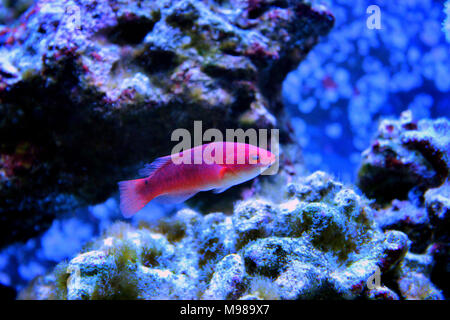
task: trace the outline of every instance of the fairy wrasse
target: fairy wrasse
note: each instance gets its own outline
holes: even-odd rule
[[[252,179],[260,174],[276,161],[275,155],[269,151],[249,144],[228,142],[214,142],[183,151],[179,153],[159,158],[144,167],[138,173],[146,178],[119,182],[120,196],[120,208],[124,217],[130,217],[139,211],[153,199],[164,203],[177,203],[185,201],[200,191],[214,190],[215,193],[221,193],[230,187]]]

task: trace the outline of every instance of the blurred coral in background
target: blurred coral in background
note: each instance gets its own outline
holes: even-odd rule
[[[283,95],[299,140],[303,147],[306,164],[311,170],[320,169],[333,172],[346,181],[354,180],[360,152],[366,148],[377,127],[379,119],[393,116],[397,117],[404,109],[411,109],[415,119],[431,117],[450,116],[450,97],[448,93],[450,89],[450,45],[446,42],[442,26],[445,17],[443,1],[423,0],[397,1],[336,0],[322,2],[327,3],[336,20],[334,28],[324,40],[316,46],[299,68],[288,75],[284,83]],[[365,12],[369,5],[379,5],[381,14],[381,29],[367,29],[366,22],[370,15]],[[449,15],[449,5],[447,1],[446,10]],[[449,22],[447,17],[447,31]]]

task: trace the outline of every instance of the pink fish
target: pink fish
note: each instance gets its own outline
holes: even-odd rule
[[[120,196],[120,206],[122,213],[125,217],[131,217],[139,211],[153,199],[168,203],[177,203],[185,201],[200,191],[214,190],[215,193],[221,193],[230,187],[252,179],[259,175],[276,161],[275,155],[264,149],[249,144],[229,142],[215,142],[203,145],[178,153],[159,158],[139,171],[139,174],[147,177],[140,179],[124,181],[119,182]]]

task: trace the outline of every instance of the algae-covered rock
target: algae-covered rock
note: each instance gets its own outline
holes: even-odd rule
[[[434,262],[431,278],[434,281],[438,281],[440,287],[444,292],[445,296],[450,295],[450,280],[448,276],[448,270],[450,270],[450,229],[449,225],[450,205],[450,185],[448,181],[438,188],[429,189],[425,194],[425,204],[433,233],[432,241],[433,243],[430,247],[433,256]]]
[[[433,256],[428,252],[421,254],[416,254],[408,253],[405,258],[401,263],[397,271],[397,282],[400,294],[404,299],[415,300],[443,300],[444,297],[441,291],[431,282],[430,278],[434,262]]]
[[[194,119],[203,121],[203,128],[280,128],[285,131],[279,120],[282,109],[280,94],[282,81],[288,72],[294,69],[318,40],[330,30],[334,21],[333,16],[321,7],[313,7],[306,1],[259,1],[255,8],[250,2],[233,0],[217,1],[176,0],[140,1],[41,0],[36,2],[20,18],[16,25],[0,28],[0,134],[3,138],[0,147],[0,245],[28,238],[48,227],[55,214],[82,205],[103,201],[115,191],[117,181],[134,177],[137,167],[157,157],[170,153],[172,131],[177,128],[192,128]]]
[[[229,299],[235,299],[241,295],[245,287],[245,267],[243,259],[240,255],[235,254],[231,254],[226,256],[216,265],[215,270],[207,290],[204,295],[204,299],[216,299],[220,300]]]
[[[385,120],[380,125],[377,136],[371,147],[363,153],[363,159],[359,174],[359,185],[368,197],[373,197],[378,201],[373,206],[379,208],[382,204],[384,208],[375,211],[374,219],[383,230],[399,230],[407,234],[410,241],[410,254],[426,254],[431,260],[428,273],[424,276],[422,272],[405,271],[400,275],[398,284],[403,298],[418,299],[439,299],[443,297],[441,292],[430,281],[435,281],[447,296],[450,286],[447,275],[450,264],[450,246],[449,229],[450,195],[449,175],[450,165],[450,122],[445,119],[412,121],[411,112],[404,112],[399,120]]]
[[[388,208],[379,210],[375,212],[375,219],[380,227],[384,230],[399,230],[407,234],[409,238],[412,242],[409,250],[416,253],[422,253],[431,244],[433,235],[429,217],[426,208],[415,205],[409,201],[405,201],[393,200],[392,203]]]
[[[442,184],[440,187],[427,190],[424,196],[425,201],[425,205],[430,219],[430,223],[433,228],[435,239],[439,241],[449,243],[450,237],[449,233],[450,221],[450,182],[446,180],[446,183]]]
[[[160,221],[154,225],[135,228],[123,223],[117,224],[102,237],[94,241],[80,254],[63,267],[69,275],[64,294],[56,298],[85,299],[279,299],[353,299],[357,298],[388,299],[429,297],[424,295],[414,296],[410,288],[399,291],[394,283],[409,288],[405,282],[405,271],[414,264],[403,260],[408,251],[409,241],[405,233],[393,230],[381,231],[373,218],[373,211],[365,198],[322,172],[317,172],[286,187],[286,199],[279,204],[255,198],[237,203],[232,217],[219,213],[212,213],[204,216],[189,209],[183,209],[173,216]],[[430,272],[416,268],[413,272],[422,273],[420,284],[423,289],[427,280],[431,287]],[[378,274],[374,287],[369,285]],[[30,287],[26,292],[37,292]],[[440,298],[433,291],[431,296]]]
[[[426,119],[414,122],[410,111],[405,111],[401,116],[400,120],[385,120],[380,123],[377,134],[370,148],[364,151],[362,155],[362,161],[359,171],[357,184],[369,198],[374,198],[381,203],[385,203],[394,199],[405,200],[412,189],[423,194],[427,189],[439,186],[448,178],[450,169],[450,122],[444,118],[433,120]]]

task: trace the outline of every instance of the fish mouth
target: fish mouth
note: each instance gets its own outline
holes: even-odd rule
[[[264,163],[260,166],[259,170],[260,174],[264,173],[265,172],[271,168],[276,162],[277,160],[276,156],[272,155],[270,158],[270,161],[268,163]]]
[[[276,156],[272,154],[269,157],[261,159],[260,165],[266,169],[273,165],[276,161]]]
[[[269,165],[267,165],[259,168],[259,174],[261,174],[267,170],[273,165],[271,164]]]

